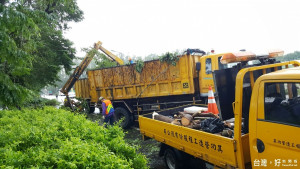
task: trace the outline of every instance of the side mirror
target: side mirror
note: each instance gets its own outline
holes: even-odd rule
[[[196,70],[199,71],[201,70],[201,66],[200,62],[196,62]]]

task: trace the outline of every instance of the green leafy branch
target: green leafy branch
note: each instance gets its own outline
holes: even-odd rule
[[[165,55],[159,56],[159,60],[162,62],[165,62],[170,65],[176,66],[176,64],[179,60],[178,54],[177,52],[173,53],[172,53],[166,52],[168,53],[163,54]]]
[[[137,72],[141,73],[144,67],[144,61],[142,59],[138,59],[136,62],[135,69]]]

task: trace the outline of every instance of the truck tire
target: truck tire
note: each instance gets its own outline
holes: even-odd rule
[[[180,159],[179,155],[178,157],[178,153],[177,155],[174,150],[170,148],[167,148],[164,153],[164,160],[166,165],[168,169],[181,169],[182,167],[182,162],[181,164],[182,159]]]
[[[89,109],[88,113],[90,114],[94,113],[95,109],[95,107],[89,107]]]
[[[122,119],[123,117],[124,119],[121,124],[121,127],[124,128],[128,128],[130,126],[131,122],[131,118],[129,112],[125,109],[121,107],[118,107],[116,108],[114,113],[116,122]]]
[[[206,165],[205,161],[202,160],[198,158],[192,157],[194,156],[189,155],[188,168],[193,169],[206,169]]]
[[[88,100],[86,100],[85,112],[89,114],[90,114],[94,113],[95,109],[95,106],[91,106],[91,102]]]

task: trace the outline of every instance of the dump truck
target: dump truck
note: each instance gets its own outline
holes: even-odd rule
[[[219,118],[224,121],[229,119],[234,118],[234,124],[233,135],[230,137],[226,137],[219,133],[212,133],[206,132],[202,129],[194,129],[166,122],[153,119],[153,114],[151,113],[140,115],[139,120],[139,126],[141,134],[145,140],[151,138],[161,142],[159,155],[164,158],[166,165],[169,169],[190,168],[234,168],[244,169],[249,168],[299,168],[300,150],[300,70],[300,61],[293,61],[278,63],[274,61],[266,63],[264,59],[259,64],[253,65],[247,65],[245,62],[229,69],[217,70],[213,71],[219,112]],[[205,105],[198,105],[192,104],[155,112],[160,115],[172,117],[179,111],[183,111],[184,108],[194,106],[205,107]]]
[[[226,68],[230,64],[221,64],[220,61],[222,54],[215,54],[205,55],[204,51],[197,49],[188,49],[183,54],[178,56],[178,60],[175,65],[164,62],[159,60],[145,61],[142,71],[138,72],[136,69],[137,63],[114,67],[89,70],[87,72],[87,78],[78,80],[75,84],[75,89],[76,97],[82,98],[86,100],[90,103],[90,110],[94,110],[97,105],[98,99],[101,96],[112,101],[115,111],[116,120],[123,118],[122,127],[128,127],[137,118],[139,114],[150,112],[154,110],[159,110],[190,103],[204,103],[207,96],[208,87],[214,85],[213,80],[212,71]]]

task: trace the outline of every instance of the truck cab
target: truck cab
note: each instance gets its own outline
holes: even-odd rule
[[[298,66],[297,68],[286,69],[267,74],[259,78],[254,86],[251,101],[249,121],[249,136],[250,150],[253,168],[261,168],[265,167],[272,168],[288,167],[297,168],[300,157],[300,78],[300,70]]]
[[[200,65],[199,77],[200,96],[203,97],[207,97],[208,89],[209,91],[209,86],[212,86],[214,92],[215,92],[213,76],[213,71],[218,70],[220,70],[228,68],[236,64],[233,63],[229,64],[223,64],[220,62],[221,58],[224,54],[212,54],[210,55],[202,56],[200,59],[199,65]]]

